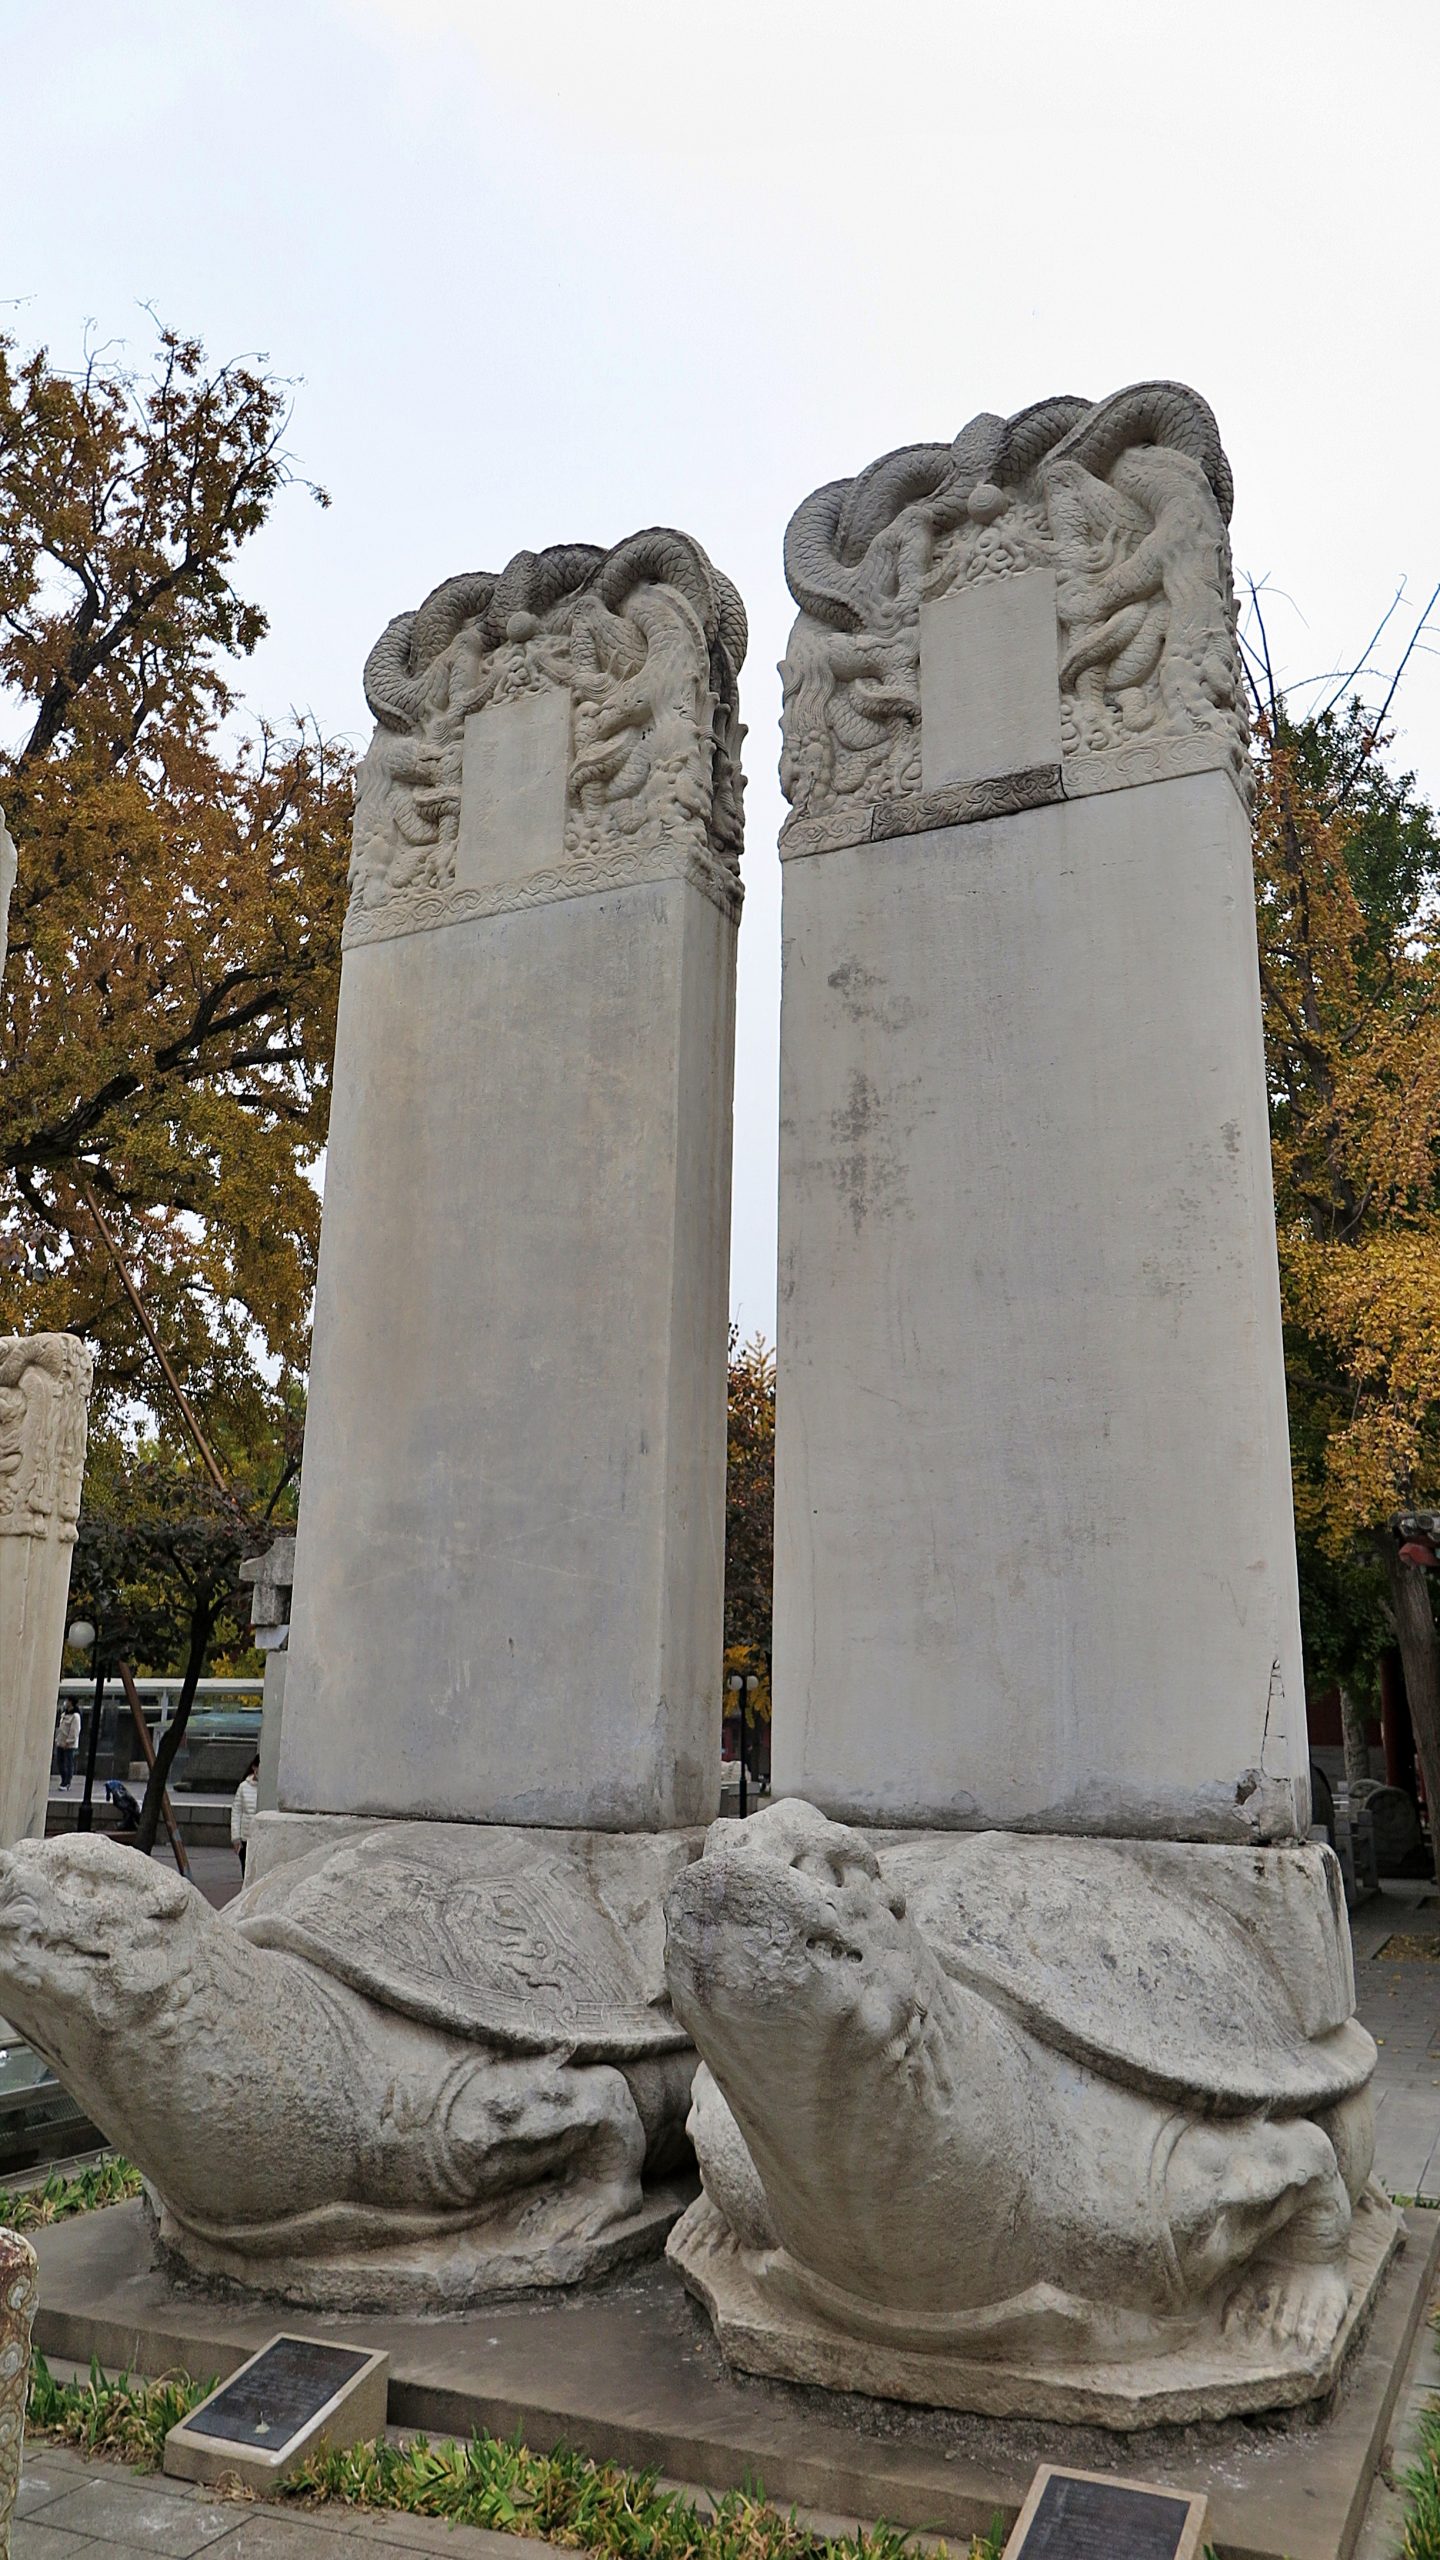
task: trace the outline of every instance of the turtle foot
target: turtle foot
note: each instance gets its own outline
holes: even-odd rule
[[[1251,2268],[1227,2298],[1221,2324],[1226,2337],[1259,2344],[1292,2348],[1305,2359],[1326,2354],[1338,2334],[1349,2303],[1349,2282],[1345,2266],[1264,2262]]]

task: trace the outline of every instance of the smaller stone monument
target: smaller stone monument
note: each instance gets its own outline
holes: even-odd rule
[[[278,1536],[262,1555],[243,1561],[239,1568],[239,1578],[252,1586],[251,1623],[253,1643],[264,1652],[265,1662],[259,1754],[258,1809],[272,1812],[278,1803],[278,1768],[295,1566],[296,1541],[292,1533]]]
[[[31,2332],[38,2303],[38,2263],[35,2251],[22,2235],[3,2227],[0,2231],[0,2560],[10,2560],[12,2520],[20,2482],[30,2375]]]
[[[70,1572],[79,1509],[92,1365],[89,1349],[73,1335],[0,1338],[0,1847],[44,1831]]]

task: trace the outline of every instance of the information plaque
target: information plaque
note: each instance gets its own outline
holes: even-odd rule
[[[211,2483],[228,2474],[257,2487],[271,2484],[299,2465],[322,2437],[336,2450],[375,2437],[384,2431],[388,2384],[388,2357],[382,2352],[284,2333],[272,2339],[167,2434],[163,2468],[173,2475]]]
[[[1004,2552],[1003,2560],[1198,2560],[1207,2499],[1154,2485],[1042,2465],[1038,2470]]]

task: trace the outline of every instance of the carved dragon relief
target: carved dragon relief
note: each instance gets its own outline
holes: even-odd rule
[[[86,1411],[92,1376],[91,1354],[82,1342],[66,1333],[0,1338],[0,1535],[57,1538],[72,1545],[76,1534],[86,1440]]]
[[[798,508],[786,535],[786,577],[800,609],[785,658],[782,784],[793,811],[788,827],[850,815],[857,837],[865,810],[921,796],[920,605],[966,584],[1049,567],[1056,576],[1063,791],[1082,792],[1219,764],[1246,787],[1246,734],[1227,528],[1232,482],[1212,411],[1184,385],[1154,381],[1095,404],[1076,398],[1050,399],[1007,420],[983,413],[950,444],[903,448],[816,492]]]
[[[359,773],[347,941],[374,939],[476,912],[686,870],[730,906],[738,899],[743,787],[737,682],[748,636],[742,600],[692,539],[668,528],[638,532],[609,552],[578,543],[518,554],[503,572],[463,574],[438,586],[417,611],[395,617],[371,652],[365,671],[366,696],[379,726]],[[569,690],[572,728],[561,865],[480,899],[455,885],[466,720],[485,706],[554,687]]]

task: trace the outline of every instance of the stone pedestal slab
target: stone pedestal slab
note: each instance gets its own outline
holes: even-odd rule
[[[672,2230],[666,2252],[689,2290],[706,2308],[725,2358],[742,2373],[996,2418],[1025,2418],[1067,2427],[1093,2425],[1128,2432],[1313,2404],[1334,2392],[1353,2346],[1364,2332],[1403,2232],[1403,2219],[1381,2190],[1374,2189],[1357,2212],[1347,2263],[1349,2302],[1341,2326],[1323,2351],[1300,2365],[1280,2348],[1214,2337],[1164,2353],[1106,2362],[988,2350],[981,2341],[970,2356],[938,2347],[931,2353],[859,2336],[785,2288],[776,2260],[748,2253],[714,2205],[703,2194]]]
[[[63,1334],[0,1338],[0,1846],[44,1832],[69,1584],[84,1461],[92,1355],[76,1337]]]

